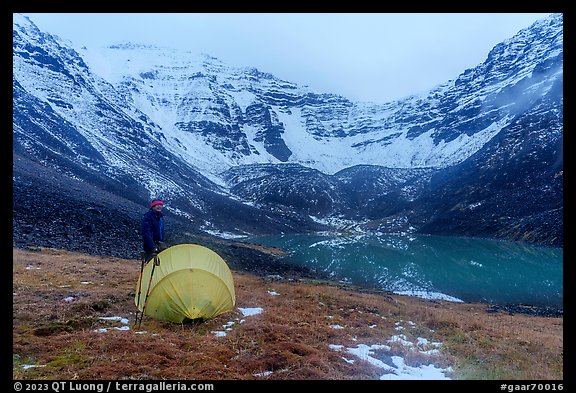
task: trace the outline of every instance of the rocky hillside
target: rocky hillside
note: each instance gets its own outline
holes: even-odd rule
[[[92,222],[104,236],[116,232],[129,239],[149,199],[157,196],[168,201],[167,211],[191,233],[227,233],[235,235],[301,232],[340,228],[338,221],[359,230],[486,236],[563,246],[563,159],[562,155],[563,111],[563,18],[559,13],[537,22],[493,48],[483,63],[422,95],[383,104],[352,102],[340,96],[315,92],[253,68],[235,68],[209,56],[129,43],[113,45],[104,49],[79,47],[38,29],[30,19],[15,14],[13,26],[13,130],[14,240],[17,245],[39,236],[42,241],[73,242]],[[113,200],[113,219],[106,223],[84,213],[88,208],[105,211]],[[78,214],[71,211],[78,204]]]

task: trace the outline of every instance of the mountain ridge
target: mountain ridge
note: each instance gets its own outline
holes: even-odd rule
[[[490,236],[562,246],[562,222],[562,14],[555,14],[530,26],[492,49],[484,62],[426,93],[383,104],[357,103],[335,94],[317,93],[252,67],[233,68],[206,54],[195,62],[181,52],[131,44],[117,44],[104,50],[98,66],[89,49],[76,50],[57,37],[41,31],[24,16],[14,17],[13,64],[14,111],[13,115],[14,153],[57,169],[65,178],[86,180],[132,202],[145,205],[147,198],[164,197],[175,215],[189,221],[191,230],[222,230],[237,234],[318,230],[323,219],[357,220],[357,230],[415,231]],[[509,225],[495,225],[507,212],[496,204],[489,224],[468,209],[456,209],[466,186],[469,193],[493,200],[509,200],[508,193],[528,199],[535,211],[521,211]],[[511,191],[499,181],[486,181],[487,173],[506,173],[510,158],[517,162],[506,180],[520,174],[528,180]],[[26,172],[15,166],[14,185]],[[250,180],[250,170],[268,174]],[[518,146],[524,146],[525,154],[517,155]],[[473,219],[465,229],[458,224]],[[226,210],[228,217],[213,213]],[[403,222],[400,227],[388,223]]]

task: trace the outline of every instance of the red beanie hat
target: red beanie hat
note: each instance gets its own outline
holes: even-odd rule
[[[153,200],[150,204],[150,208],[152,208],[157,205],[164,205],[165,203],[161,200]]]

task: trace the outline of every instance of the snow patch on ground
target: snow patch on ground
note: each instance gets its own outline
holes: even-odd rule
[[[439,349],[443,344],[439,342],[432,342],[423,337],[417,337],[414,341],[410,341],[404,333],[399,335],[393,335],[390,339],[386,340],[386,344],[373,344],[369,345],[361,343],[354,347],[347,348],[343,345],[335,344],[329,344],[328,346],[331,350],[349,353],[359,359],[367,362],[380,369],[384,372],[379,378],[381,380],[390,380],[394,379],[405,380],[446,380],[451,379],[445,374],[452,371],[451,367],[443,368],[439,367],[434,364],[434,357],[441,354]],[[430,357],[429,362],[418,366],[411,366],[406,364],[403,357],[389,354],[393,347],[399,345],[406,347],[410,351],[417,351],[421,354]],[[400,327],[405,328],[399,324],[403,322],[414,328],[415,323],[411,321],[400,321],[396,323],[396,328]],[[342,355],[343,360],[348,363],[354,363],[354,359],[348,359]]]
[[[391,356],[392,361],[395,366],[395,370],[391,373],[383,374],[380,378],[380,380],[450,380],[444,373],[444,372],[449,370],[436,367],[433,364],[423,365],[416,367],[406,365],[403,358],[398,356]]]
[[[404,290],[402,291],[392,291],[396,294],[402,295],[411,296],[427,299],[436,300],[442,300],[454,302],[464,302],[461,299],[448,295],[439,292],[435,292],[418,290]]]
[[[258,377],[265,377],[273,373],[272,371],[265,371],[261,373],[257,373],[253,374],[253,376]]]
[[[104,328],[100,328],[93,331],[101,333],[111,330],[115,330],[126,331],[130,330],[130,327],[128,326],[124,326],[120,327]]]
[[[257,315],[263,312],[263,309],[260,307],[256,307],[252,308],[238,308],[238,309],[242,314],[244,316],[250,316]]]
[[[227,232],[221,231],[219,230],[203,229],[203,231],[211,235],[224,239],[231,240],[235,239],[246,238],[247,236],[248,235],[243,235]]]
[[[109,321],[116,321],[126,325],[129,323],[129,320],[126,318],[121,317],[117,316],[113,316],[111,317],[99,317],[99,319]]]
[[[40,365],[28,364],[24,364],[20,366],[23,368],[21,369],[27,369],[39,367],[46,367],[46,365]]]
[[[99,317],[100,320],[108,322],[119,322],[124,326],[118,327],[117,326],[113,327],[99,328],[94,330],[94,332],[102,333],[107,332],[110,330],[112,330],[129,331],[131,327],[127,326],[129,323],[129,319],[127,318],[122,317],[118,316],[113,316],[109,317]],[[140,332],[135,332],[138,333],[142,333]]]
[[[241,324],[245,322],[245,319],[236,318],[236,321],[229,321],[225,324],[221,325],[224,330],[215,330],[210,332],[217,337],[222,337],[227,336],[227,332],[233,330],[233,325],[237,324]],[[260,314],[263,312],[263,308],[259,307],[254,307],[252,308],[238,308],[244,317],[248,316],[252,316]]]

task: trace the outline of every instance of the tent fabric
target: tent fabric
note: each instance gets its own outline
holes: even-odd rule
[[[203,246],[192,244],[180,244],[166,249],[159,253],[160,265],[155,267],[153,260],[147,263],[142,272],[140,292],[140,279],[136,285],[135,303],[141,313],[144,309],[145,300],[145,314],[155,319],[181,323],[184,319],[211,318],[235,308],[235,295],[233,277],[226,263],[217,253]],[[150,284],[150,290],[146,302],[146,294]],[[150,282],[152,271],[154,266],[154,272]]]

